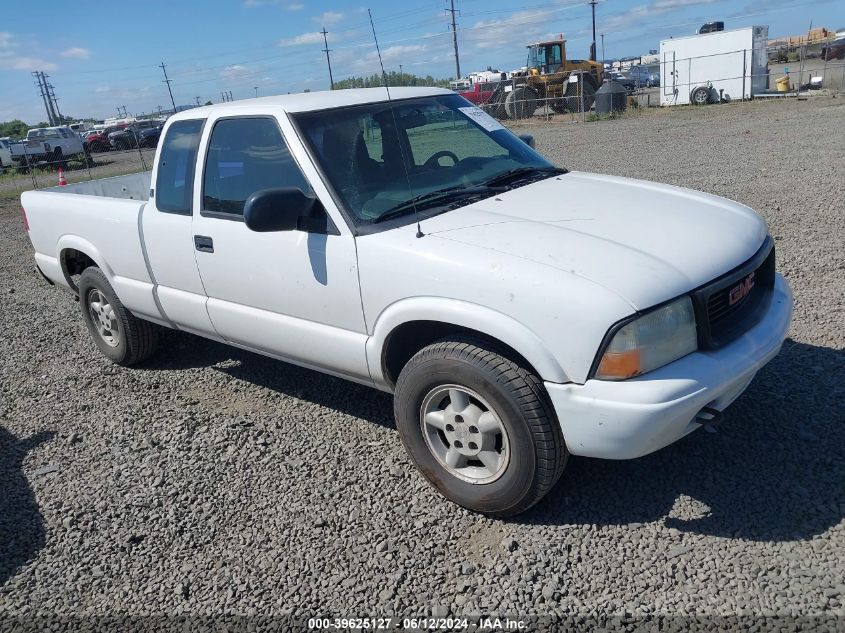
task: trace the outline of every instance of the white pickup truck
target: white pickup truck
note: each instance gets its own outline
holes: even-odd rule
[[[81,139],[78,134],[65,125],[56,127],[38,128],[30,129],[25,140],[12,144],[11,149],[12,159],[20,166],[25,166],[45,161],[60,164],[69,159],[85,160],[87,156]]]
[[[392,88],[269,97],[192,109],[167,120],[152,172],[22,194],[22,206],[38,269],[48,281],[78,294],[83,318],[96,345],[116,364],[136,364],[152,354],[160,327],[175,328],[393,392],[397,427],[412,460],[441,494],[468,508],[499,517],[519,513],[538,501],[559,479],[569,454],[615,459],[643,456],[721,418],[721,412],[745,390],[759,369],[777,354],[789,328],[793,302],[787,282],[775,272],[775,248],[764,221],[744,205],[706,194],[660,184],[560,169],[490,117],[456,94],[440,89]]]

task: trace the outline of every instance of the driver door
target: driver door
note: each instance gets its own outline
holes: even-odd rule
[[[243,222],[244,201],[257,190],[281,187],[295,187],[316,196],[308,181],[319,177],[303,152],[294,158],[286,142],[274,110],[262,115],[210,118],[200,155],[205,157],[198,178],[192,230],[197,265],[206,294],[208,314],[217,333],[226,341],[300,364],[368,383],[369,377],[365,354],[366,333],[359,289],[355,240],[344,223],[328,215],[298,230],[261,233],[251,231]],[[310,172],[307,178],[300,165],[305,163]]]

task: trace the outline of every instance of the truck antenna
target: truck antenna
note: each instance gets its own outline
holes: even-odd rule
[[[407,164],[404,147],[400,141],[399,145],[403,163],[403,167],[409,192],[412,197],[412,202],[417,228],[416,238],[421,238],[425,236],[421,229],[419,214],[416,204],[413,200],[413,192],[407,167]],[[373,34],[382,73],[383,82],[387,92],[388,102],[392,103],[387,77],[384,67],[373,21],[371,10],[367,8]],[[391,105],[390,110],[393,118],[394,128],[398,138],[398,131],[399,129],[395,111]]]

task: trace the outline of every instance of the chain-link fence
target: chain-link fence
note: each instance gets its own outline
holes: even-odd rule
[[[26,139],[18,142],[7,142],[0,160],[0,198],[16,198],[24,191],[58,186],[77,182],[127,174],[151,169],[163,119],[106,126],[99,126],[95,129],[78,132],[64,126],[30,130]]]
[[[606,70],[600,74],[594,71],[578,70],[541,74],[527,72],[507,79],[475,86],[463,94],[497,119],[504,120],[550,119],[580,121],[618,113],[623,108],[632,114],[651,107],[681,105],[702,105],[754,99],[785,98],[844,91],[845,87],[845,59],[821,57],[805,58],[802,53],[793,62],[770,62],[764,52],[759,60],[754,50],[745,49],[707,55],[666,58],[652,65],[618,71]],[[613,81],[616,92],[613,98],[598,96],[599,108],[596,103],[602,80]],[[624,98],[619,97],[620,88],[625,90]]]

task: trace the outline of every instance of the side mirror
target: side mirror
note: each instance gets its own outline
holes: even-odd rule
[[[291,187],[260,190],[250,195],[245,202],[244,211],[244,218],[246,226],[252,231],[263,232],[290,231],[298,228],[300,218],[310,216],[319,203],[316,198],[307,195],[300,189]]]
[[[518,136],[520,139],[532,148],[536,148],[534,136],[529,134],[522,134]]]

